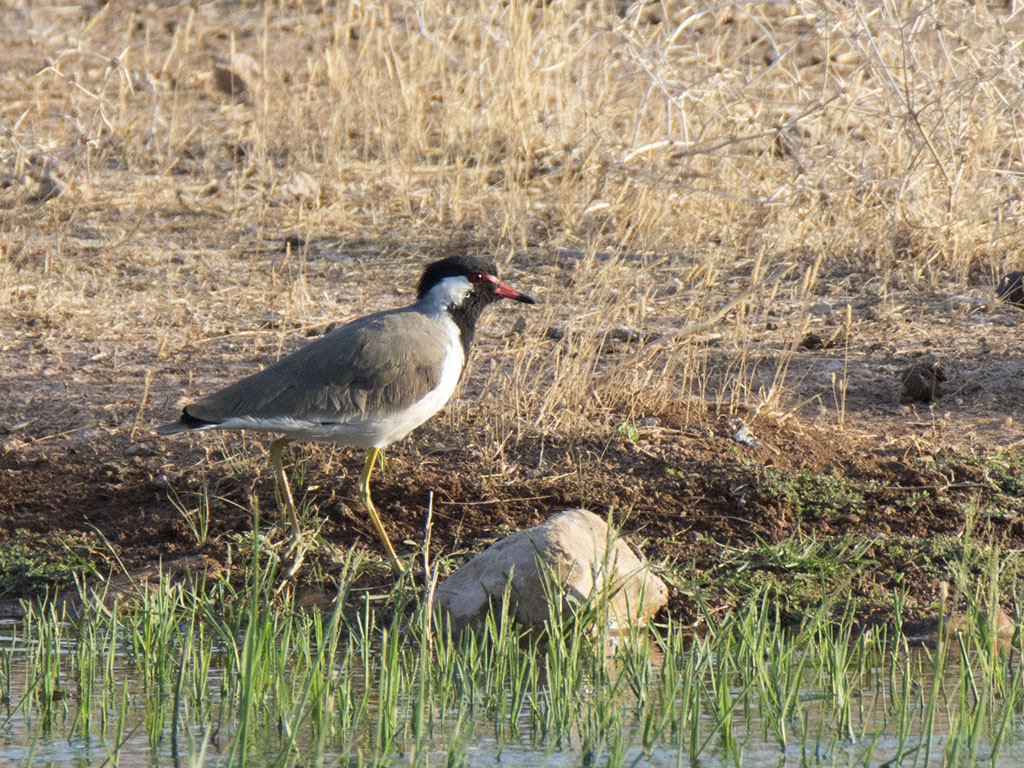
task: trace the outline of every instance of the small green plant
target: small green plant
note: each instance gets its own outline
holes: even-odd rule
[[[62,533],[40,534],[17,528],[8,539],[0,541],[0,596],[13,595],[37,595],[47,591],[58,591],[72,584],[77,575],[93,571],[90,563],[96,559],[96,551],[87,538],[77,537]]]
[[[862,510],[865,503],[864,488],[852,480],[837,474],[821,474],[803,470],[784,470],[774,466],[763,466],[756,469],[757,477],[761,491],[778,498],[791,509],[797,520],[810,522],[830,519],[840,515]]]
[[[201,486],[201,490],[194,494],[194,503],[190,505],[185,503],[172,488],[170,495],[171,503],[185,521],[199,546],[205,546],[209,537],[211,512],[211,500],[217,498],[217,486],[212,484],[204,476]]]
[[[1001,450],[987,455],[976,455],[959,452],[951,452],[938,455],[930,468],[944,475],[953,483],[967,482],[979,487],[987,486],[997,493],[1015,499],[1024,500],[1024,453],[1011,450]]]
[[[616,428],[616,434],[623,437],[632,442],[636,442],[640,438],[640,434],[638,428],[633,422],[627,421],[622,421]]]

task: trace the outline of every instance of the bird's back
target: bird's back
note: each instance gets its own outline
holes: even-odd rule
[[[216,426],[242,428],[230,422],[241,420],[253,422],[248,428],[259,428],[258,422],[305,421],[325,423],[370,422],[386,418],[422,399],[438,386],[453,346],[450,335],[438,320],[415,310],[415,306],[373,314],[349,323],[266,368],[185,407],[185,416]],[[461,373],[461,349],[458,364]]]

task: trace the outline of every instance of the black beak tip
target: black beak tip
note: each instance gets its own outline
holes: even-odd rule
[[[524,294],[520,294],[516,299],[516,301],[526,304],[534,305],[538,303],[536,300],[529,296]]]

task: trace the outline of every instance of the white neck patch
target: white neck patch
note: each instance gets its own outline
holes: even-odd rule
[[[421,303],[425,305],[425,309],[428,314],[437,314],[445,311],[448,307],[460,305],[474,288],[471,282],[464,276],[450,276],[443,279],[429,289],[425,296],[421,299]]]

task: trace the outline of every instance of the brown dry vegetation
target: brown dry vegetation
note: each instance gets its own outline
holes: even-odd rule
[[[966,504],[984,503],[989,488],[958,457],[1021,445],[1019,311],[994,301],[997,276],[1020,265],[1024,14],[1002,4],[563,2],[447,3],[427,2],[5,4],[0,13],[0,539],[68,533],[88,543],[95,561],[130,568],[200,552],[221,560],[230,535],[251,526],[250,499],[273,505],[259,438],[155,440],[149,429],[174,417],[182,400],[210,391],[341,320],[408,301],[422,263],[442,254],[472,250],[493,254],[506,281],[544,300],[539,308],[504,307],[487,315],[460,400],[393,451],[374,492],[395,539],[419,541],[434,493],[433,554],[453,553],[574,503],[619,512],[650,554],[712,567],[720,547],[806,534],[928,537],[963,532]],[[311,522],[324,517],[324,545],[373,541],[351,498],[358,458],[343,448],[300,451]],[[805,520],[760,485],[764,466],[838,474],[883,486],[861,510]],[[900,403],[898,372],[923,359],[940,359],[949,377],[945,396],[932,405]],[[199,545],[167,491],[190,501],[203,484],[218,490],[209,542]],[[1024,542],[1022,524],[1011,514],[985,529],[1007,548]],[[797,346],[810,330],[837,343],[815,351]],[[730,439],[744,422],[761,445],[746,447]],[[929,572],[915,587],[925,605],[939,577]],[[919,505],[900,507],[909,489],[924,496]],[[863,591],[892,589],[883,575]]]

